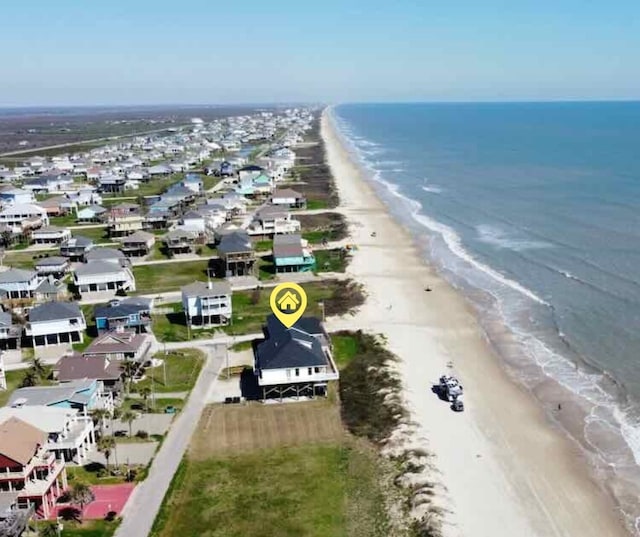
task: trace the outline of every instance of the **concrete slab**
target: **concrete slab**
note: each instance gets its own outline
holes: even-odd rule
[[[166,433],[170,426],[174,416],[170,414],[149,414],[145,413],[132,422],[131,429],[134,435],[140,430],[146,431],[150,436],[155,434],[162,435]],[[125,431],[127,435],[129,432],[129,427],[128,423],[118,420],[114,420],[113,425],[113,432],[109,432],[110,426],[109,419],[105,424],[105,433],[112,434],[117,431]]]
[[[110,456],[109,463],[113,465],[117,462],[119,465],[126,464],[136,464],[145,465],[149,463],[155,454],[158,444],[156,441],[150,441],[147,442],[117,443],[115,449]],[[101,464],[106,466],[106,460],[103,454],[94,449],[88,456],[89,461]]]

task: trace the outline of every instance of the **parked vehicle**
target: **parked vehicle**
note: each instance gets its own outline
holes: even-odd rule
[[[452,402],[451,409],[456,412],[462,412],[464,409],[464,404],[461,398],[459,397]]]
[[[463,388],[457,379],[451,376],[444,375],[440,377],[440,381],[439,388],[441,392],[449,401],[453,402],[457,397],[461,396],[463,392]]]

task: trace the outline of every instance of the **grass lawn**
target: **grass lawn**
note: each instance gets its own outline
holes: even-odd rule
[[[77,522],[67,521],[63,522],[64,529],[61,533],[61,537],[109,537],[113,536],[120,521],[112,521],[96,520],[94,521],[86,521],[81,524]],[[41,531],[45,524],[41,522],[39,526]]]
[[[238,291],[233,293],[232,300],[233,309],[232,324],[223,328],[228,334],[243,334],[261,331],[267,316],[271,311],[269,300],[271,289],[263,289],[257,294],[253,291]],[[318,303],[329,298],[335,289],[333,282],[313,282],[302,285],[307,295],[307,307],[304,315],[321,315],[321,309]],[[257,297],[257,303],[253,303]]]
[[[273,241],[271,240],[259,240],[254,243],[254,247],[256,252],[272,250],[273,245]]]
[[[354,333],[348,332],[337,332],[331,334],[331,339],[333,346],[333,356],[337,366],[341,368],[347,365],[361,350],[361,346],[358,338]]]
[[[162,351],[154,357],[165,360],[167,384],[164,383],[164,374],[165,366],[161,366],[153,368],[147,368],[145,373],[146,379],[132,385],[132,391],[137,392],[143,387],[151,387],[153,381],[155,393],[177,392],[190,391],[195,383],[204,364],[205,358],[202,352],[196,349],[182,349],[178,351],[170,351],[166,356]]]
[[[142,410],[149,413],[164,413],[166,407],[171,406],[179,410],[185,406],[187,400],[179,398],[168,398],[158,397],[156,393],[155,401],[152,401],[150,397],[147,400],[147,409],[144,410],[144,402],[142,399],[130,398],[126,398],[120,407],[122,411],[131,410],[138,412]],[[135,389],[135,384],[132,388]],[[120,436],[118,441],[120,441]]]
[[[9,371],[6,371],[7,390],[0,390],[0,406],[4,406],[8,401],[11,395],[20,385],[25,374],[25,370],[13,370]]]
[[[60,216],[56,216],[50,217],[50,224],[53,226],[58,226],[63,227],[75,225],[77,221],[76,216],[72,211],[71,213],[64,215]]]
[[[67,473],[70,486],[77,482],[82,482],[87,484],[106,485],[123,483],[126,481],[124,476],[119,476],[109,475],[106,469],[102,464],[97,463],[93,463],[83,466],[67,466]],[[110,457],[110,471],[114,462],[113,456]]]
[[[348,255],[341,249],[333,249],[331,250],[315,250],[314,254],[316,261],[316,272],[345,272],[349,259]]]
[[[210,264],[208,260],[186,261],[178,263],[174,263],[134,266],[132,270],[136,281],[137,294],[147,294],[157,292],[177,291],[182,286],[192,283],[197,280],[206,281]]]
[[[72,236],[83,236],[93,240],[93,241],[97,243],[118,242],[113,239],[109,238],[107,232],[107,227],[105,226],[101,228],[88,228],[76,229],[72,230]]]
[[[346,436],[343,431],[336,406],[325,401],[290,405],[254,405],[232,408],[208,408],[204,413],[187,455],[179,467],[151,533],[152,537],[180,537],[188,535],[205,535],[209,537],[242,537],[252,535],[263,537],[314,537],[357,536],[380,537],[389,535],[380,476],[380,458],[368,444]]]
[[[201,177],[203,184],[203,188],[205,191],[209,190],[218,184],[222,179],[222,178],[211,175],[206,175],[202,174]]]
[[[307,209],[309,210],[313,210],[324,209],[328,208],[328,204],[326,200],[308,200],[307,203]]]
[[[258,276],[259,280],[263,281],[274,280],[275,276],[273,263],[271,255],[266,257],[257,257]]]
[[[10,250],[5,252],[3,263],[4,265],[16,268],[33,269],[34,265],[34,260],[40,256],[55,255],[59,252],[54,251],[48,252],[27,252],[21,251],[17,252]]]

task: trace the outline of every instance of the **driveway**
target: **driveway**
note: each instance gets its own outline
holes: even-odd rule
[[[152,460],[159,443],[155,441],[147,442],[123,443],[117,443],[114,452],[110,455],[109,464],[116,464],[116,460],[119,465],[125,464],[146,465]],[[88,456],[89,461],[106,465],[106,459],[102,453],[94,449]]]
[[[156,434],[163,435],[166,433],[170,426],[174,416],[170,414],[156,414],[144,413],[137,419],[132,422],[131,429],[134,435],[141,430],[145,431],[150,435]],[[126,431],[128,435],[129,427],[128,423],[117,420],[113,420],[113,431]],[[110,420],[105,420],[105,432],[109,431],[110,427]]]
[[[123,521],[115,532],[115,537],[145,537],[149,534],[168,488],[188,446],[193,433],[196,428],[203,409],[209,398],[209,394],[223,364],[225,355],[225,346],[208,346],[207,360],[185,407],[177,416],[154,460],[146,480],[137,487],[123,512]]]

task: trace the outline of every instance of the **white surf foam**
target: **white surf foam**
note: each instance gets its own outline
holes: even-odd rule
[[[522,251],[536,249],[549,248],[554,246],[547,242],[520,237],[497,226],[486,224],[482,224],[475,227],[478,234],[478,240],[485,243],[501,249],[508,249],[516,251]]]
[[[442,188],[436,185],[430,185],[426,186],[421,186],[422,190],[428,193],[439,194],[443,192]]]

